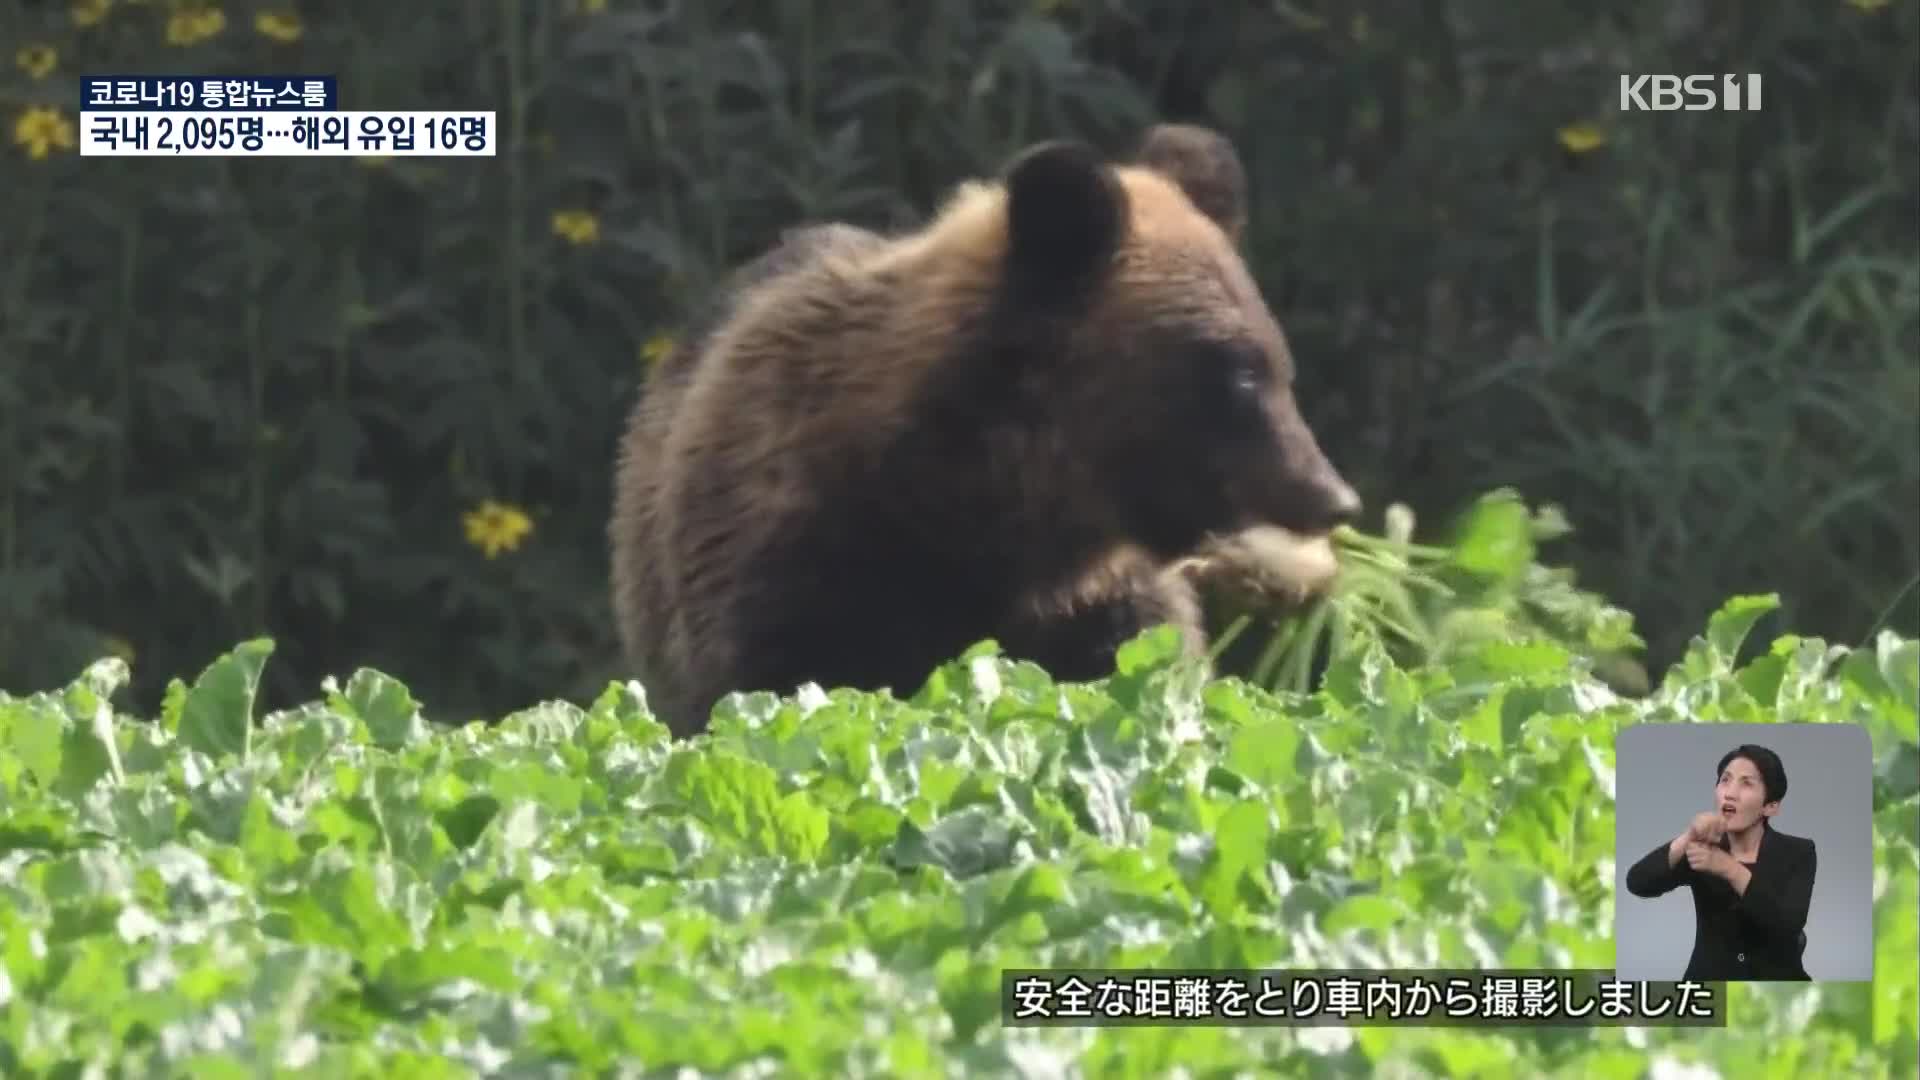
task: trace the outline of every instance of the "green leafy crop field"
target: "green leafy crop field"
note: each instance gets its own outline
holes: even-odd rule
[[[9,1076],[366,1076],[735,1075],[868,1076],[1652,1076],[1660,1059],[1709,1064],[1725,1076],[1915,1076],[1919,643],[1884,633],[1858,651],[1787,637],[1736,667],[1740,644],[1773,599],[1735,598],[1645,697],[1618,697],[1573,653],[1545,641],[1484,640],[1423,666],[1402,666],[1377,645],[1338,657],[1311,696],[1198,676],[1162,633],[1136,639],[1109,680],[1068,686],[982,647],[946,666],[909,701],[847,692],[733,698],[708,737],[676,745],[649,715],[642,687],[617,683],[586,704],[547,703],[488,724],[432,725],[404,685],[366,669],[298,708],[255,718],[254,698],[272,644],[251,640],[172,688],[152,722],[119,714],[110,700],[130,674],[120,659],[100,661],[62,691],[0,699],[0,1073]],[[999,1021],[1001,967],[1611,967],[1615,736],[1625,725],[1725,721],[1861,723],[1876,753],[1873,984],[1732,986],[1728,1029],[1010,1028]]]

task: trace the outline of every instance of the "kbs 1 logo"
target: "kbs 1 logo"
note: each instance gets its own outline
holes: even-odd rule
[[[1760,73],[1741,75],[1621,75],[1619,79],[1620,111],[1709,111],[1760,111],[1762,82]]]

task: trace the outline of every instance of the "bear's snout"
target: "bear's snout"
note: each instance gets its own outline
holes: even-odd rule
[[[1363,508],[1362,499],[1325,454],[1290,393],[1283,391],[1269,400],[1270,430],[1273,437],[1270,493],[1278,502],[1268,507],[1273,523],[1306,535],[1323,535],[1358,518]]]
[[[1310,486],[1301,518],[1301,527],[1308,533],[1323,534],[1357,519],[1363,507],[1359,494],[1329,467],[1324,475],[1317,478]]]

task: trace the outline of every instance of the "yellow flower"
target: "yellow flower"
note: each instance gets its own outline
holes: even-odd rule
[[[1887,6],[1888,0],[1846,0],[1850,5],[1862,11],[1876,11]]]
[[[649,367],[656,366],[669,355],[675,344],[675,337],[665,332],[659,332],[652,336],[642,347],[641,356],[644,363]]]
[[[1606,142],[1606,136],[1599,128],[1589,122],[1579,122],[1562,128],[1558,133],[1558,140],[1568,151],[1577,154],[1583,154],[1598,148]]]
[[[599,222],[591,212],[580,210],[564,210],[553,213],[551,222],[553,232],[569,242],[578,245],[596,243],[599,237]]]
[[[53,47],[45,45],[31,45],[19,49],[16,54],[16,64],[30,79],[37,80],[44,78],[56,67],[58,55]]]
[[[261,35],[279,42],[291,42],[301,38],[303,31],[303,24],[298,14],[293,12],[263,12],[256,15],[255,22],[255,30]]]
[[[52,149],[71,149],[74,145],[75,132],[71,123],[58,109],[36,106],[22,110],[15,124],[13,138],[15,143],[25,149],[28,156],[34,160],[44,159]]]
[[[110,635],[104,639],[104,644],[110,655],[120,658],[130,664],[135,660],[136,653],[132,644],[122,637]]]
[[[104,19],[110,9],[112,0],[73,0],[70,10],[72,19],[75,24],[82,27],[96,25]]]
[[[467,541],[480,550],[491,560],[502,551],[515,551],[525,536],[532,531],[532,522],[526,513],[517,507],[485,499],[478,508],[465,514],[463,519]]]
[[[169,44],[186,47],[216,36],[225,28],[226,22],[224,12],[217,8],[203,9],[182,9],[174,11],[169,17],[166,32],[166,38]]]

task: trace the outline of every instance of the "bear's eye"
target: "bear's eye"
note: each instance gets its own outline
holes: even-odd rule
[[[1228,348],[1226,357],[1228,384],[1236,394],[1256,396],[1264,392],[1268,374],[1264,356],[1256,346],[1237,345]]]

